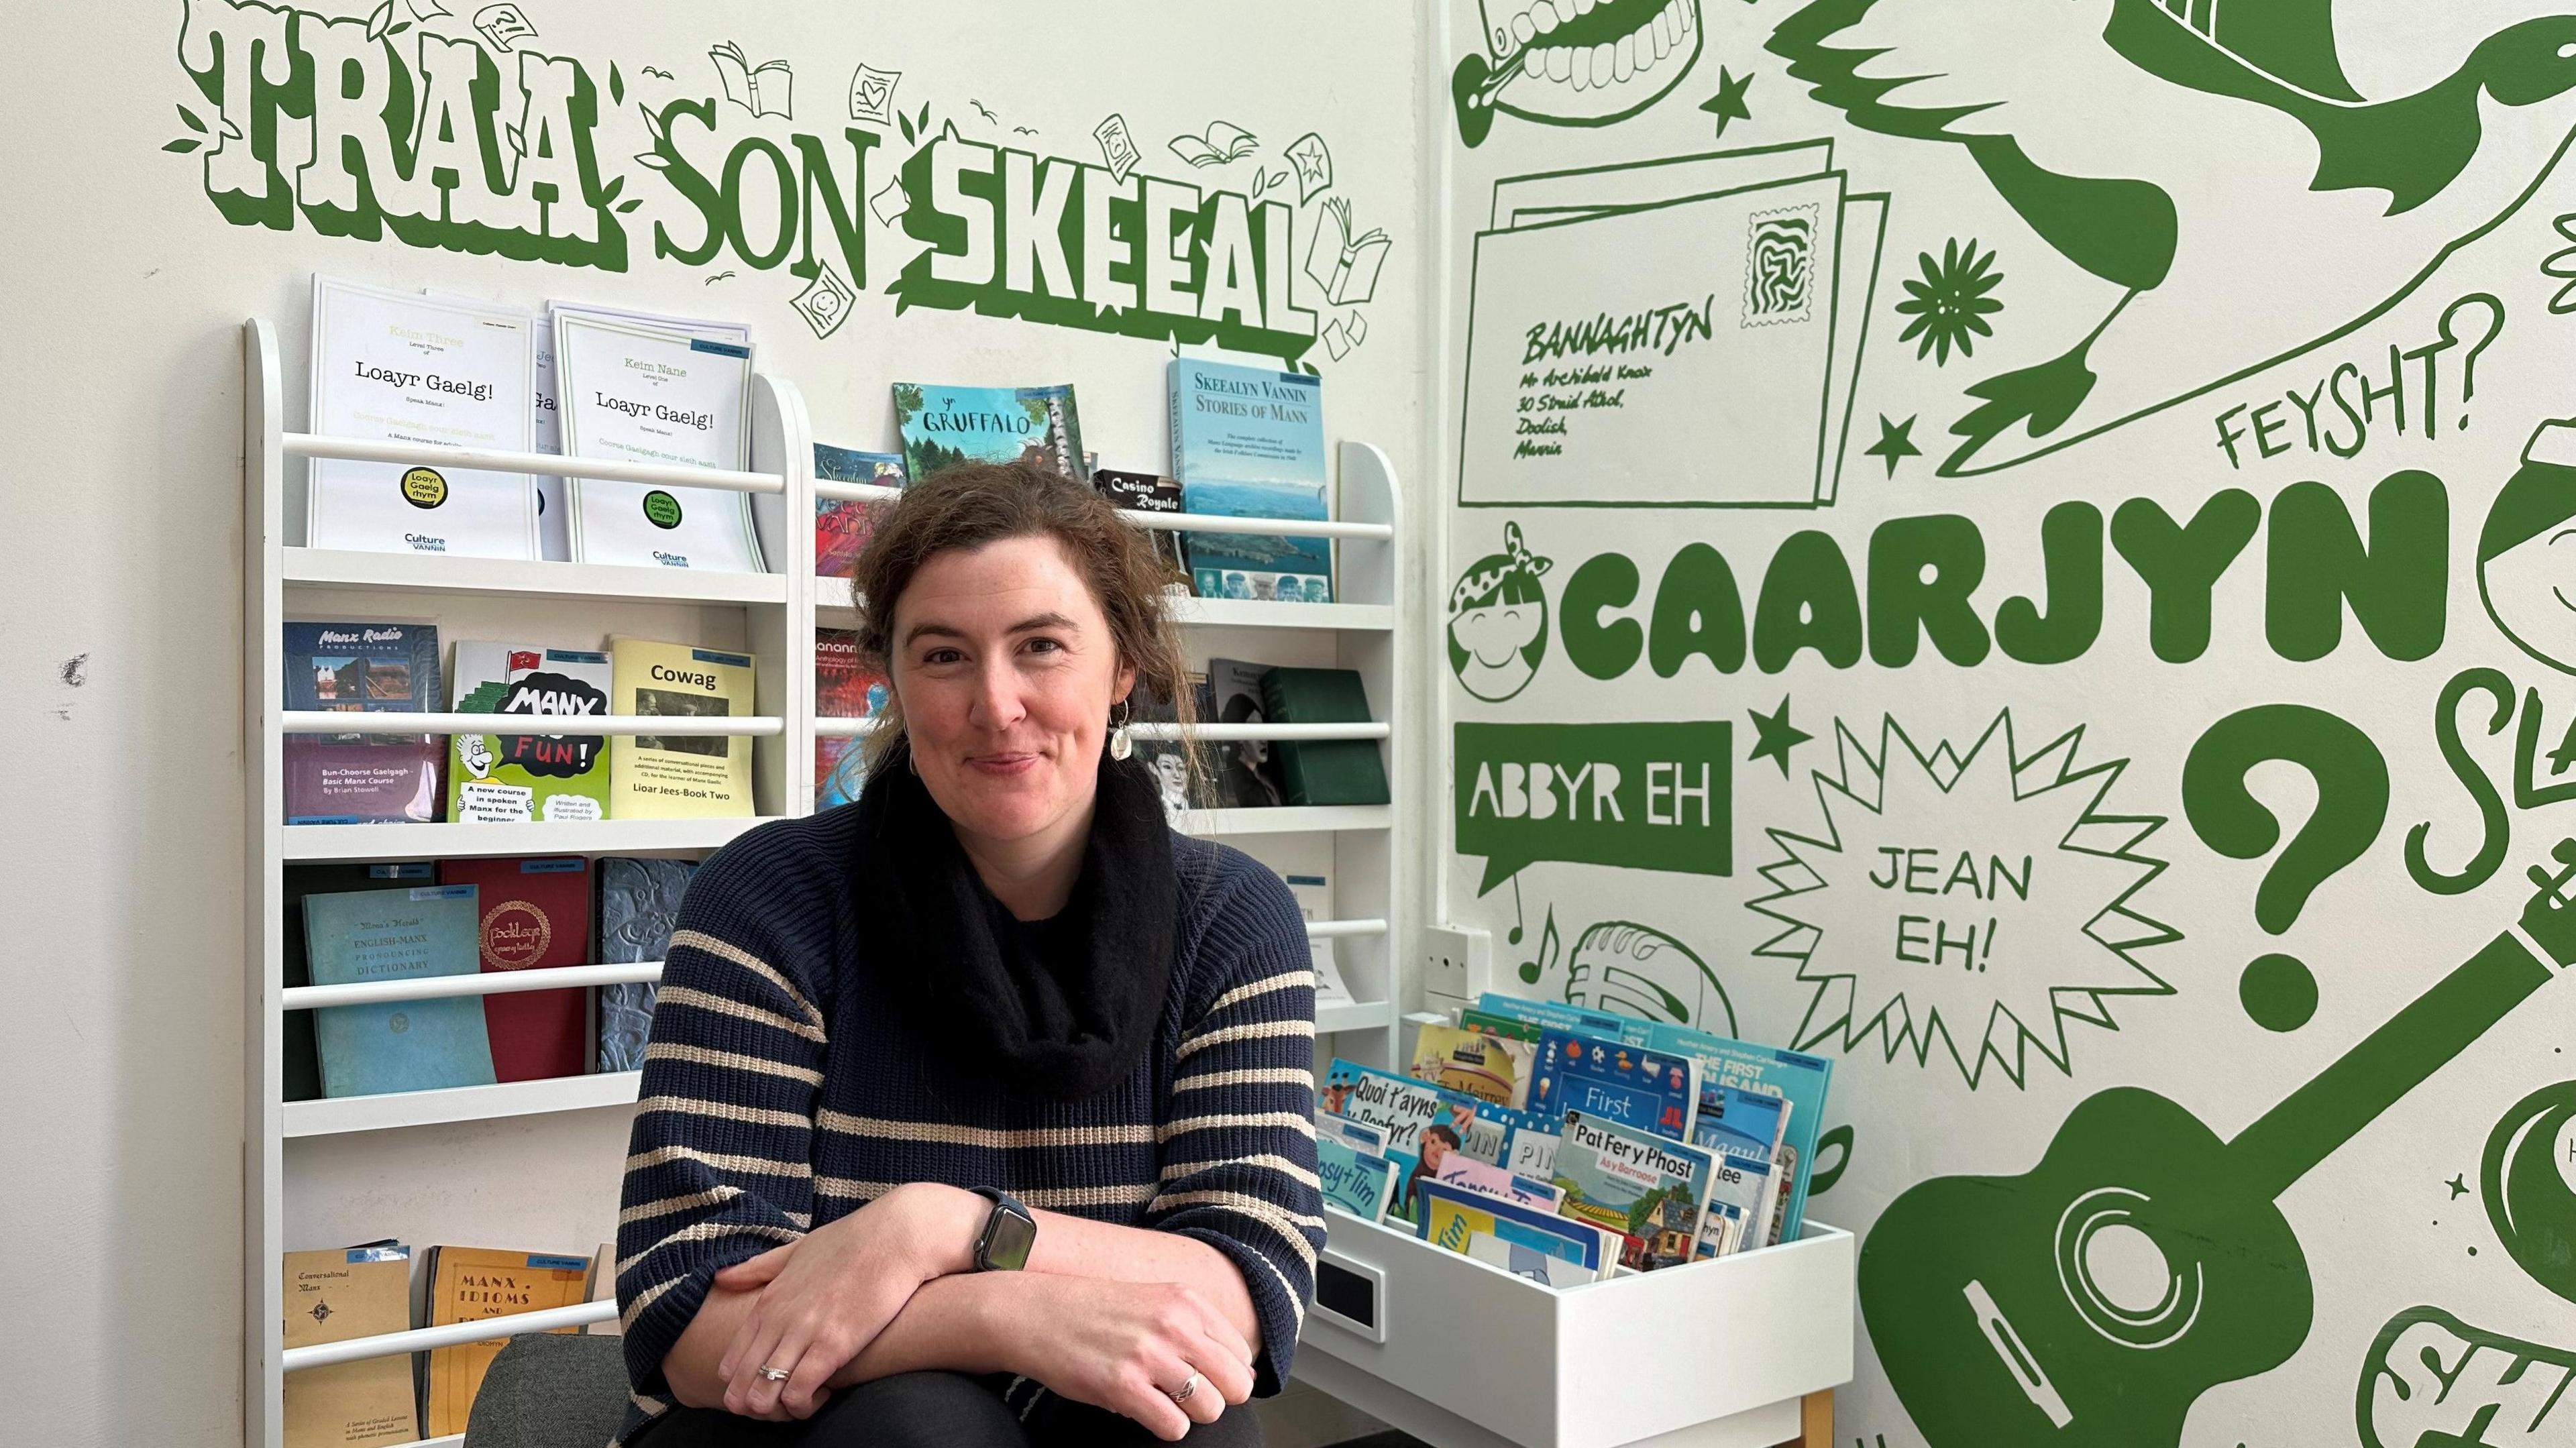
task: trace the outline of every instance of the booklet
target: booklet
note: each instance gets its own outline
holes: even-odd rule
[[[1702,1254],[1702,1216],[1709,1196],[1713,1159],[1710,1153],[1642,1130],[1568,1110],[1554,1166],[1554,1184],[1565,1193],[1559,1208],[1564,1215],[1605,1227],[1632,1238],[1634,1258],[1624,1264],[1643,1270],[1684,1263]]]
[[[564,451],[569,455],[736,470],[748,468],[748,404],[753,355],[749,346],[576,309],[557,309],[554,315]],[[640,484],[573,479],[566,484],[573,553],[582,562],[749,572],[765,571],[748,494],[726,490],[650,487]]]
[[[1318,1173],[1326,1203],[1370,1222],[1378,1221],[1383,1215],[1395,1177],[1394,1164],[1385,1156],[1366,1153],[1336,1138],[1319,1134],[1317,1141]]]
[[[316,275],[313,286],[313,357],[309,422],[314,433],[452,447],[529,451],[534,448],[531,396],[536,326],[526,313],[459,297],[396,291]],[[540,557],[536,488],[529,474],[313,458],[306,491],[306,542],[310,547],[524,559]]]
[[[1419,1188],[1423,1208],[1416,1236],[1457,1253],[1467,1253],[1471,1236],[1482,1234],[1566,1260],[1589,1273],[1605,1273],[1617,1260],[1624,1245],[1617,1234],[1576,1219],[1528,1207],[1449,1184],[1431,1180]]]

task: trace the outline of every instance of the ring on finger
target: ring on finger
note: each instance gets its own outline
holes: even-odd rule
[[[790,1379],[792,1375],[791,1370],[765,1364],[756,1369],[758,1376],[769,1381],[782,1383]]]
[[[1203,1381],[1202,1375],[1194,1371],[1178,1388],[1165,1390],[1166,1394],[1175,1405],[1187,1403],[1199,1389]]]

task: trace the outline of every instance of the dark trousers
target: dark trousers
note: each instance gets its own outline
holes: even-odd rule
[[[1046,1393],[1025,1384],[1005,1402],[1000,1381],[940,1370],[893,1375],[835,1393],[820,1412],[803,1422],[775,1423],[747,1419],[715,1409],[675,1408],[636,1439],[637,1448],[1159,1448],[1162,1442],[1132,1419]],[[1182,1443],[1189,1448],[1263,1448],[1259,1422],[1249,1405],[1230,1407],[1215,1423],[1195,1425]]]

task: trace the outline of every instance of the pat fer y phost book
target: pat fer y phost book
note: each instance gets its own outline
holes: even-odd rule
[[[1702,1251],[1703,1212],[1709,1195],[1713,1164],[1712,1153],[1644,1131],[1568,1110],[1554,1164],[1554,1185],[1564,1193],[1559,1212],[1624,1235],[1630,1242],[1623,1251],[1624,1265],[1643,1270],[1681,1264],[1716,1251]]]

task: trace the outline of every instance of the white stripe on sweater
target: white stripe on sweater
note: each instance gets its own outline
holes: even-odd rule
[[[1281,973],[1236,987],[1217,998],[1208,1008],[1202,1019],[1213,1016],[1239,1002],[1273,992],[1300,987],[1312,987],[1315,983],[1315,974],[1310,968]]]
[[[1175,1080],[1171,1089],[1176,1093],[1187,1090],[1220,1088],[1229,1086],[1274,1084],[1296,1086],[1310,1093],[1315,1088],[1312,1071],[1305,1067],[1259,1067],[1207,1072]]]
[[[1276,1171],[1307,1186],[1322,1189],[1318,1174],[1285,1157],[1265,1153],[1232,1158],[1170,1163],[1161,1168],[1160,1179],[1167,1182],[1198,1172],[1229,1167],[1249,1167]]]
[[[631,1156],[626,1160],[625,1171],[630,1174],[641,1169],[677,1161],[692,1161],[720,1171],[754,1175],[805,1178],[812,1176],[811,1164],[746,1155],[710,1153],[678,1144],[667,1144]]]
[[[1151,1126],[1131,1125],[1011,1129],[997,1129],[859,1116],[825,1108],[816,1118],[824,1130],[879,1139],[971,1146],[1000,1149],[1037,1148],[1074,1148],[1150,1144],[1153,1139]]]
[[[795,1006],[798,1014],[819,1032],[826,1026],[825,1018],[783,974],[765,962],[731,944],[696,930],[682,929],[673,933],[667,949],[693,948],[741,967],[762,978],[784,994]]]
[[[782,1030],[819,1044],[827,1042],[823,1029],[788,1016],[727,997],[687,987],[664,985],[656,992],[657,1007],[678,1005],[745,1020]]]
[[[819,1088],[824,1078],[819,1071],[761,1057],[671,1042],[656,1041],[648,1044],[645,1054],[646,1061],[665,1060],[780,1076]]]
[[[637,1104],[637,1113],[668,1112],[694,1115],[729,1121],[807,1131],[813,1128],[813,1121],[803,1114],[776,1109],[742,1106],[731,1103],[684,1097],[659,1095],[641,1098]]]
[[[1200,1051],[1219,1045],[1242,1040],[1285,1038],[1310,1038],[1316,1033],[1312,1020],[1284,1020],[1223,1027],[1187,1038],[1180,1043],[1174,1053],[1175,1065]]]
[[[1156,1144],[1168,1144],[1173,1138],[1195,1131],[1235,1128],[1279,1128],[1290,1129],[1310,1138],[1315,1133],[1311,1117],[1305,1112],[1279,1111],[1258,1113],[1219,1113],[1177,1118],[1154,1129]]]

